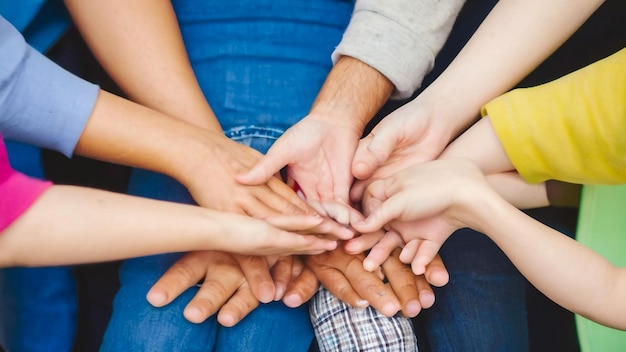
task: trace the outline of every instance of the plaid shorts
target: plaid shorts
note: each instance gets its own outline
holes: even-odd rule
[[[320,352],[353,352],[357,351],[380,352],[418,352],[417,339],[414,332],[411,320],[400,315],[389,318],[377,312],[373,307],[361,308],[354,308],[336,298],[322,286],[310,303],[310,315]]]

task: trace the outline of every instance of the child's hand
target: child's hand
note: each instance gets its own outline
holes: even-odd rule
[[[413,166],[384,179],[373,182],[367,187],[364,208],[368,210],[369,216],[364,220],[352,224],[356,230],[365,233],[370,233],[383,228],[398,233],[406,243],[401,259],[410,264],[415,274],[423,274],[427,264],[431,262],[446,239],[457,229],[466,226],[462,219],[463,208],[472,204],[472,196],[479,187],[488,187],[483,175],[477,167],[469,161],[461,159],[449,159],[423,163]]]

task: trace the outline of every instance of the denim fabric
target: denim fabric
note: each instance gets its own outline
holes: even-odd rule
[[[24,268],[20,267],[0,269],[0,329],[0,350],[15,351],[44,352],[51,351],[70,351],[75,337],[77,304],[76,284],[71,267],[60,266],[40,268]],[[6,141],[7,149],[12,166],[17,170],[33,177],[43,178],[43,171],[41,165],[40,149],[23,143]]]
[[[285,130],[307,114],[332,65],[330,57],[332,51],[339,42],[350,17],[353,5],[351,1],[327,0],[303,1],[248,0],[244,1],[173,1],[192,65],[205,95],[229,138],[250,146],[264,153]],[[307,351],[313,338],[307,305],[292,310],[280,302],[261,305],[234,328],[220,327],[213,316],[200,325],[187,322],[182,315],[183,310],[198,288],[190,288],[174,302],[163,308],[153,308],[145,299],[146,292],[181,254],[170,254],[127,260],[120,269],[121,287],[115,300],[113,315],[103,341],[101,351]],[[129,187],[129,193],[149,197],[191,204],[192,199],[184,187],[170,178],[141,170],[134,170]]]

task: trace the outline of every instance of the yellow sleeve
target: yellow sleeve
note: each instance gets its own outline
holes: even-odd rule
[[[486,104],[482,109],[482,115],[490,118],[497,135],[513,165],[527,182],[536,183],[551,179],[583,184],[613,184],[626,182],[626,48],[615,54],[556,80],[533,88],[517,89],[503,95]]]

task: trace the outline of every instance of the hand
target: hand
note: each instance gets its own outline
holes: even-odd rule
[[[464,220],[464,214],[478,195],[492,193],[484,176],[475,164],[463,159],[447,159],[418,164],[392,176],[372,183],[367,188],[368,197],[366,208],[371,210],[370,215],[363,221],[358,221],[352,224],[356,230],[368,233],[386,227],[401,235],[406,244],[401,255],[403,261],[412,263],[413,272],[419,275],[425,272],[427,264],[433,260],[442,244],[456,229],[469,226]]]
[[[416,277],[410,270],[408,266],[400,262],[397,258],[399,251],[394,251],[394,255],[383,264],[382,271],[375,273],[364,270],[362,262],[364,254],[351,255],[346,253],[341,247],[335,250],[318,255],[305,257],[305,263],[316,275],[324,286],[339,299],[354,307],[365,307],[370,304],[386,316],[392,316],[402,309],[404,315],[411,317],[417,315],[422,308],[430,307],[434,301],[434,295],[430,286],[425,280],[424,276]],[[444,285],[447,281],[447,273],[440,260],[432,265],[432,273],[429,266],[429,274],[437,285]],[[388,284],[383,281],[383,272],[387,274]]]
[[[269,217],[264,221],[237,214],[224,212],[216,213],[212,212],[208,214],[215,214],[212,224],[218,229],[214,232],[222,235],[215,237],[210,248],[217,250],[250,255],[279,255],[302,254],[316,254],[336,248],[336,241],[320,238],[310,233],[324,220],[319,216],[275,216]],[[304,232],[304,235],[292,232],[292,230]]]
[[[319,287],[319,282],[313,272],[306,266],[301,258],[297,256],[291,256],[287,257],[282,257],[276,262],[272,268],[272,275],[276,288],[276,293],[275,300],[282,299],[286,306],[294,308],[299,306],[311,299],[317,291]]]
[[[213,209],[243,214],[262,219],[269,217],[283,215],[311,215],[316,214],[315,210],[309,206],[288,186],[281,180],[271,175],[265,181],[255,185],[244,185],[235,181],[235,176],[248,170],[262,158],[262,154],[251,148],[231,140],[222,135],[208,132],[206,142],[210,153],[199,162],[189,164],[190,169],[182,172],[185,185],[199,205]],[[324,234],[333,239],[345,239],[353,237],[353,232],[328,218],[324,219],[318,226],[305,230],[318,234]],[[290,228],[294,231],[304,229]]]
[[[349,189],[353,180],[350,170],[350,165],[362,131],[339,118],[331,120],[327,117],[320,114],[310,114],[292,127],[274,143],[264,158],[257,163],[249,172],[243,173],[236,178],[242,184],[253,185],[264,183],[285,166],[288,166],[288,176],[297,183],[308,200],[336,200],[348,205]]]
[[[171,302],[185,290],[203,281],[195,296],[186,307],[183,313],[186,319],[195,323],[199,323],[216,313],[218,322],[224,326],[233,326],[259,305],[259,301],[268,302],[272,300],[275,294],[275,288],[269,272],[269,265],[263,257],[234,256],[226,253],[211,251],[189,252],[173,265],[155,284],[147,294],[147,299],[154,307],[161,307]]]
[[[352,163],[352,174],[358,179],[364,180],[370,178],[384,178],[400,170],[417,163],[435,159],[453,138],[459,129],[459,122],[454,121],[447,113],[433,111],[426,99],[419,96],[417,98],[394,111],[387,116],[365,137],[360,141]]]

